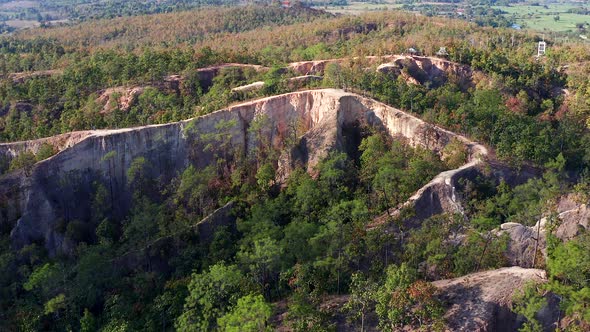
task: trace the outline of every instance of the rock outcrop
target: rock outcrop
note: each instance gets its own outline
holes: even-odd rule
[[[546,283],[547,279],[545,271],[538,269],[527,269],[519,267],[504,268],[474,273],[457,278],[435,281],[431,283],[437,288],[436,296],[442,303],[444,310],[444,332],[496,332],[518,331],[525,319],[512,312],[513,297],[521,291],[527,283]],[[346,315],[347,311],[343,309],[349,299],[349,295],[333,295],[325,298],[320,308],[331,316],[338,331],[350,331],[358,329],[358,325],[351,324]],[[550,293],[545,296],[548,304],[536,313],[536,318],[546,332],[554,331],[559,318],[559,299],[554,295]],[[287,322],[286,307],[285,303],[278,303],[277,315],[272,319],[279,331],[291,331]],[[378,326],[378,318],[370,312],[365,317],[365,331],[383,331]],[[416,327],[406,326],[395,331],[431,331],[426,327]]]
[[[323,75],[327,67],[332,64],[338,64],[342,65],[356,61],[361,62],[368,67],[377,65],[377,71],[384,73],[390,73],[396,76],[402,76],[407,82],[417,84],[423,84],[430,82],[434,85],[440,85],[445,82],[450,78],[454,78],[464,89],[473,86],[473,70],[468,66],[459,64],[442,58],[422,56],[398,55],[387,55],[383,56],[368,56],[364,58],[345,58],[321,60],[296,62],[289,64],[287,68],[301,75]]]
[[[100,113],[105,114],[109,113],[118,108],[123,111],[128,111],[132,105],[136,103],[137,99],[144,91],[145,87],[133,87],[129,88],[125,87],[117,87],[111,88],[102,91],[96,101],[103,106],[103,107]]]
[[[546,234],[545,223],[543,220],[538,222],[532,227],[522,225],[518,223],[510,222],[502,224],[497,232],[498,235],[507,234],[509,238],[507,250],[505,254],[508,262],[511,266],[530,267],[535,267],[544,266],[546,255]]]
[[[197,71],[201,88],[206,92],[213,84],[213,79],[218,75],[220,71],[226,68],[251,69],[257,71],[265,71],[269,69],[263,66],[257,65],[246,64],[230,63],[226,63],[222,64],[205,68],[198,69]]]
[[[399,56],[388,63],[384,63],[377,68],[378,71],[386,73],[394,73],[396,76],[401,75],[407,82],[421,85],[430,82],[435,86],[442,85],[445,81],[451,77],[455,78],[461,87],[468,88],[473,85],[472,78],[473,72],[469,66],[462,65],[443,59],[431,57],[413,56]]]
[[[522,290],[526,282],[546,282],[546,275],[544,270],[534,269],[526,269],[518,267],[512,267],[475,273],[461,277],[447,280],[440,280],[432,283],[441,291],[441,298],[448,308],[444,317],[449,331],[466,331],[470,332],[497,331],[516,331],[523,322],[511,311],[512,299],[516,291]],[[552,321],[550,316],[546,321]]]
[[[586,204],[580,202],[573,193],[562,197],[558,201],[556,213],[556,219],[552,221],[555,225],[548,227],[549,217],[544,217],[533,226],[525,226],[518,223],[511,222],[502,224],[500,228],[496,233],[499,235],[506,234],[509,236],[508,246],[506,256],[510,265],[525,267],[543,267],[547,256],[547,232],[549,228],[556,227],[553,232],[556,237],[563,241],[571,240],[581,233],[587,230],[590,222],[590,210]]]
[[[257,81],[246,85],[241,86],[231,89],[232,94],[233,93],[244,93],[256,91],[260,90],[264,87],[265,83],[266,82],[261,81]]]
[[[90,218],[90,204],[95,183],[102,183],[111,192],[114,216],[123,216],[130,206],[131,194],[127,184],[126,171],[136,157],[144,157],[150,163],[151,176],[165,180],[177,176],[190,162],[201,168],[213,162],[212,153],[204,151],[197,141],[201,134],[218,131],[216,125],[223,121],[234,123],[225,133],[234,147],[240,147],[246,156],[258,146],[257,138],[248,129],[253,120],[264,115],[268,122],[261,134],[277,149],[284,149],[286,137],[299,137],[299,142],[281,158],[278,173],[284,180],[292,168],[302,164],[310,171],[331,149],[343,149],[347,145],[345,131],[363,126],[371,126],[385,130],[394,137],[402,137],[412,146],[422,146],[439,153],[453,138],[463,142],[469,157],[468,163],[457,170],[444,172],[419,191],[407,204],[415,207],[420,217],[429,216],[443,211],[461,209],[454,194],[454,182],[482,162],[487,152],[484,147],[456,134],[425,122],[411,115],[373,100],[339,90],[326,89],[296,92],[262,99],[238,105],[190,120],[173,123],[115,130],[101,130],[71,133],[36,141],[0,144],[0,152],[13,153],[18,150],[32,149],[45,141],[55,142],[61,152],[35,165],[30,176],[19,173],[12,173],[0,178],[0,195],[7,204],[0,205],[0,223],[13,228],[11,235],[14,246],[18,248],[35,241],[42,241],[52,255],[63,250],[63,236],[54,229],[58,221],[86,220]],[[185,131],[190,122],[192,129]]]
[[[577,199],[575,195],[568,195],[561,198],[558,203],[557,210],[559,221],[558,227],[555,231],[555,235],[561,240],[566,241],[573,238],[589,228],[590,218],[590,209],[586,203],[582,203]]]
[[[12,73],[8,75],[9,78],[13,80],[14,83],[24,83],[27,79],[31,78],[44,77],[49,77],[61,75],[64,71],[57,69],[53,70],[44,70],[40,71],[22,72]]]
[[[93,134],[94,131],[76,131],[40,139],[25,141],[21,141],[9,143],[0,143],[0,155],[9,159],[9,160],[24,152],[33,152],[35,155],[44,144],[48,144],[54,147],[58,152],[74,146],[89,136]]]

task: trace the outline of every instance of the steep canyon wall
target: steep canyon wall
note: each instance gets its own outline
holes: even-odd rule
[[[128,185],[126,172],[135,158],[144,157],[150,166],[148,176],[166,181],[176,176],[186,168],[189,162],[201,168],[214,162],[213,154],[198,143],[202,135],[219,133],[218,124],[224,121],[233,125],[223,129],[232,146],[248,156],[261,144],[269,143],[278,148],[287,148],[287,138],[296,137],[295,144],[280,158],[279,173],[285,179],[293,167],[301,165],[312,171],[315,165],[332,149],[343,148],[346,138],[343,131],[348,127],[373,126],[386,130],[390,135],[404,138],[410,145],[423,146],[440,154],[445,145],[455,138],[464,143],[469,155],[468,163],[459,169],[443,173],[414,195],[411,204],[419,207],[421,215],[432,215],[448,208],[454,211],[459,208],[454,192],[456,178],[481,163],[487,153],[484,147],[465,138],[425,122],[413,116],[378,102],[340,90],[325,89],[296,92],[262,99],[238,105],[193,119],[174,123],[116,130],[104,130],[70,133],[47,139],[62,142],[61,151],[52,157],[36,164],[28,176],[21,171],[7,174],[0,178],[0,225],[10,228],[13,247],[19,248],[33,242],[42,242],[52,255],[72,249],[56,227],[59,223],[90,220],[94,186],[100,182],[111,194],[113,215],[122,216],[129,210],[132,194]],[[43,140],[0,144],[0,153],[12,153],[39,145]],[[249,129],[255,119],[265,119],[264,125],[256,132]]]

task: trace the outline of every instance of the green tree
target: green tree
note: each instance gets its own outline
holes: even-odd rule
[[[175,203],[182,206],[190,213],[194,213],[198,218],[212,212],[215,207],[215,192],[210,185],[215,178],[215,170],[213,166],[209,166],[201,170],[197,170],[194,166],[190,165],[180,176],[180,183],[177,189],[175,199]]]
[[[271,330],[267,325],[269,319],[272,313],[272,306],[266,303],[263,296],[250,294],[237,300],[237,304],[232,310],[216,320],[221,331],[234,332],[239,332],[243,331],[248,332],[258,332],[269,331]]]
[[[349,312],[352,318],[361,320],[361,332],[365,331],[365,318],[368,313],[372,311],[375,304],[375,300],[377,289],[377,284],[369,280],[361,273],[354,273],[351,279],[349,299],[344,308]]]
[[[134,205],[123,225],[123,236],[127,243],[127,246],[131,248],[142,249],[146,247],[158,234],[159,226],[163,224],[164,217],[161,205],[159,205],[150,201],[147,197],[143,196],[136,200]]]
[[[48,143],[43,143],[39,148],[39,149],[36,155],[36,160],[39,161],[44,160],[52,156],[57,153],[57,151],[54,146]]]
[[[248,270],[261,289],[266,298],[271,299],[271,288],[278,280],[278,274],[280,266],[280,260],[282,252],[282,247],[274,240],[268,237],[267,237],[254,241],[250,247],[242,247],[240,251],[236,254],[238,259]]]
[[[134,195],[149,195],[151,189],[153,185],[153,180],[150,176],[151,170],[151,166],[145,157],[141,156],[133,159],[126,173],[127,177],[127,181],[128,185],[133,189]]]
[[[392,265],[387,268],[386,273],[385,283],[376,294],[376,312],[379,318],[379,326],[383,329],[395,330],[408,322],[407,315],[411,306],[410,300],[406,292],[409,287],[417,278],[417,272],[409,267],[403,262],[400,266]]]
[[[521,332],[539,332],[543,331],[543,327],[536,318],[537,313],[544,307],[547,305],[547,301],[540,293],[541,290],[539,286],[533,282],[526,284],[522,290],[514,295],[513,300],[513,311],[522,316],[527,320],[519,330]]]
[[[49,290],[53,280],[59,276],[58,267],[50,263],[47,263],[38,267],[32,272],[27,281],[23,284],[23,288],[28,291],[30,291],[36,288],[41,288],[47,291]]]
[[[175,323],[175,327],[180,331],[205,331],[217,328],[217,319],[225,315],[236,304],[241,295],[248,291],[249,286],[243,275],[235,265],[226,265],[223,263],[218,263],[210,267],[208,271],[201,273],[194,273],[188,286],[189,294],[185,300],[184,309],[182,315],[178,317]]]
[[[32,152],[26,151],[19,154],[14,158],[10,161],[9,171],[13,171],[21,169],[23,170],[26,176],[30,176],[32,172],[33,167],[37,160],[35,156]]]
[[[85,307],[84,312],[84,313],[80,320],[80,332],[92,332],[96,331],[96,320],[92,313],[86,308]]]
[[[454,169],[459,167],[466,163],[468,155],[465,146],[463,142],[456,138],[453,138],[444,148],[442,152],[443,156],[443,160],[449,169]]]
[[[65,309],[66,305],[65,294],[64,295],[63,293],[58,295],[46,302],[44,306],[45,310],[44,313],[47,314],[53,314],[57,316],[58,318],[59,314],[59,311]]]
[[[267,192],[274,184],[276,175],[274,165],[270,163],[264,163],[258,168],[256,175],[256,179],[258,186],[262,192]]]
[[[387,329],[396,330],[408,325],[412,327],[424,328],[435,331],[442,330],[442,316],[444,312],[442,305],[436,298],[436,288],[431,284],[422,280],[417,280],[417,272],[409,267],[403,262],[399,267],[394,265],[388,267],[384,284],[376,294],[377,305],[376,306],[376,312],[379,318],[379,326],[383,329]]]

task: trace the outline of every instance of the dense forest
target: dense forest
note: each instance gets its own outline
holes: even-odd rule
[[[241,101],[317,87],[345,89],[369,97],[487,145],[498,160],[515,170],[532,168],[540,175],[513,185],[484,176],[461,180],[462,214],[441,213],[421,221],[418,227],[405,224],[407,210],[392,218],[390,213],[440,172],[462,166],[469,157],[461,144],[452,141],[440,155],[371,127],[358,128],[358,138],[341,150],[334,149],[309,172],[303,167],[296,168],[284,182],[276,180],[281,154],[296,148],[297,128],[279,149],[256,133],[269,125],[263,116],[248,129],[262,143],[249,154],[234,147],[229,133],[237,124],[229,120],[215,124],[216,134],[202,134],[188,123],[184,134],[194,138],[191,151],[203,150],[215,159],[205,167],[194,155],[186,168],[171,179],[153,177],[155,166],[145,157],[134,158],[124,175],[132,197],[129,212],[116,212],[113,191],[102,181],[93,182],[89,215],[83,221],[62,216],[52,230],[74,246],[69,253],[50,254],[42,241],[16,249],[11,245],[12,224],[0,222],[0,331],[173,331],[267,331],[282,326],[298,331],[364,330],[367,326],[381,330],[444,330],[446,308],[432,282],[507,266],[508,235],[496,232],[504,222],[533,226],[544,217],[548,226],[546,259],[536,257],[527,267],[546,269],[550,280],[542,285],[530,285],[514,298],[513,311],[522,317],[522,331],[542,331],[537,312],[547,304],[547,293],[559,295],[563,330],[581,332],[590,328],[590,239],[584,229],[566,242],[551,233],[561,222],[555,207],[564,195],[573,195],[580,204],[590,204],[590,49],[584,44],[548,42],[547,56],[534,58],[538,35],[480,26],[474,23],[388,11],[354,17],[338,16],[297,6],[288,9],[275,5],[234,7],[106,19],[111,17],[166,11],[167,5],[185,8],[185,2],[160,1],[156,10],[151,2],[136,6],[129,2],[117,12],[93,8],[75,15],[102,18],[72,26],[33,29],[0,39],[0,141],[11,143],[74,131],[168,123],[205,115]],[[398,72],[378,70],[365,56],[408,53],[410,47],[427,56],[434,56],[441,46],[447,49],[446,59],[473,72],[468,83],[460,76],[431,77],[403,62]],[[20,173],[27,180],[36,164],[59,152],[48,143],[35,153],[27,152],[0,163],[0,182]],[[327,65],[320,79],[298,85],[291,82],[298,76],[289,62],[347,58]],[[197,227],[202,219],[228,210],[236,222],[216,228],[210,235]],[[209,82],[200,69],[227,63],[259,65],[221,68]],[[238,94],[233,88],[264,81],[261,89]],[[139,92],[130,103],[121,101],[134,89]],[[102,157],[104,164],[116,158],[114,151]],[[386,223],[374,224],[376,218],[388,215]],[[343,303],[335,310],[330,301]]]

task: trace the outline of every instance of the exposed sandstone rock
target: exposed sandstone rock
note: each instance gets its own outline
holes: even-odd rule
[[[430,81],[438,86],[442,84],[451,77],[455,77],[463,88],[467,88],[472,86],[472,69],[468,66],[462,65],[443,59],[431,57],[411,56],[399,56],[392,61],[381,65],[377,69],[378,71],[392,73],[396,75],[401,75],[407,82],[420,85]]]
[[[241,86],[231,89],[231,92],[241,92],[243,93],[248,92],[257,91],[263,88],[265,84],[263,81],[258,81],[245,85]]]
[[[253,69],[257,71],[264,71],[269,69],[265,67],[258,65],[243,64],[233,63],[225,63],[227,64],[222,64],[205,68],[202,68],[197,70],[201,87],[205,91],[209,89],[213,83],[213,78],[218,75],[221,70],[225,68],[249,68]]]
[[[544,221],[540,221],[534,226],[530,227],[511,222],[502,224],[497,234],[508,234],[509,238],[508,247],[505,254],[509,264],[513,266],[528,267],[538,267],[543,266],[546,256],[546,230]]]
[[[518,267],[512,267],[476,273],[453,279],[436,281],[432,283],[441,291],[441,299],[448,305],[448,309],[444,317],[449,331],[467,331],[471,332],[484,331],[516,331],[521,323],[516,314],[511,312],[512,299],[515,292],[522,289],[527,282],[546,282],[546,276],[545,271],[537,269],[526,269]]]
[[[521,291],[528,282],[543,283],[547,281],[545,271],[538,269],[526,269],[518,267],[512,267],[480,272],[456,278],[431,282],[438,290],[437,297],[442,301],[445,308],[445,331],[452,332],[460,331],[473,332],[516,332],[525,320],[511,311],[513,297],[517,292]],[[348,300],[349,295],[333,295],[324,299],[321,308],[332,317],[338,331],[349,331],[358,329],[358,325],[354,325],[347,321],[342,309]],[[542,308],[536,316],[546,332],[553,331],[559,318],[558,298],[551,294],[547,294],[548,305]],[[279,331],[291,331],[287,324],[286,307],[283,303],[278,303],[277,315],[271,320],[276,324]],[[381,331],[378,327],[378,317],[368,314],[365,318],[365,331]],[[424,329],[414,328],[407,326],[398,331],[425,331]]]
[[[578,235],[581,232],[589,228],[590,216],[590,209],[587,204],[584,204],[577,201],[575,195],[568,195],[563,197],[559,200],[557,212],[560,220],[559,225],[555,231],[555,235],[562,240],[566,241],[571,239]]]
[[[320,81],[324,78],[322,76],[312,75],[303,75],[301,76],[293,77],[287,79],[287,84],[290,89],[294,90],[302,87],[309,83],[314,82]],[[237,93],[244,93],[258,91],[264,87],[265,83],[264,81],[258,81],[249,84],[233,88],[230,92]]]
[[[544,217],[533,226],[529,227],[516,223],[504,223],[497,232],[498,236],[505,233],[508,234],[510,239],[506,256],[510,265],[525,267],[538,267],[543,266],[547,256],[546,243],[548,218]],[[567,241],[572,239],[587,229],[590,221],[590,210],[587,205],[576,201],[575,195],[567,195],[559,199],[557,207],[557,229],[554,230],[554,235],[563,241]]]
[[[76,132],[71,132],[50,137],[33,140],[8,143],[4,143],[0,144],[0,154],[11,159],[23,152],[33,152],[35,155],[43,144],[51,144],[57,151],[61,151],[75,145],[89,136],[92,135],[93,131],[78,131]]]
[[[295,62],[288,65],[288,68],[301,75],[323,75],[324,71],[328,65],[333,64],[341,64],[352,61],[351,60],[350,58],[339,58],[335,59],[317,60]],[[391,61],[400,56],[396,55],[386,55],[384,56],[367,56],[361,60],[365,60],[368,65],[375,65],[380,64],[384,62]],[[353,58],[352,60],[359,60],[359,58]]]
[[[211,153],[192,143],[195,138],[183,130],[192,120],[195,133],[201,134],[216,131],[215,125],[222,120],[235,120],[236,126],[227,132],[234,146],[241,147],[247,156],[258,145],[255,135],[247,130],[252,120],[263,115],[268,118],[268,125],[262,132],[275,148],[285,148],[285,139],[294,135],[301,137],[299,144],[282,158],[278,174],[285,178],[293,167],[300,164],[311,170],[331,149],[344,147],[343,128],[368,125],[386,130],[391,135],[404,137],[410,145],[427,147],[438,153],[454,138],[464,143],[469,156],[469,163],[457,170],[443,173],[413,196],[407,206],[415,206],[419,216],[429,216],[446,209],[461,209],[454,195],[454,181],[463,174],[468,174],[473,167],[482,162],[487,150],[463,137],[429,124],[415,117],[381,103],[339,90],[325,89],[298,92],[266,98],[230,107],[195,119],[168,124],[113,130],[101,130],[73,133],[42,140],[5,144],[0,144],[0,151],[12,151],[38,145],[45,140],[62,142],[58,154],[35,165],[30,177],[12,173],[0,180],[0,196],[11,202],[8,207],[0,211],[0,223],[15,225],[11,234],[14,247],[19,248],[33,241],[43,240],[48,250],[54,254],[63,250],[63,237],[53,229],[59,219],[88,221],[94,181],[102,183],[113,194],[113,215],[122,217],[130,206],[131,194],[126,184],[126,171],[135,157],[143,156],[153,167],[151,176],[160,177],[164,180],[174,177],[188,165],[189,160],[198,166],[203,167],[213,162]],[[73,145],[65,149],[68,141]]]
[[[294,89],[300,88],[306,84],[308,84],[314,82],[322,81],[323,80],[323,76],[313,75],[303,75],[294,77],[288,79],[288,84],[289,88]]]
[[[8,75],[10,79],[12,79],[14,83],[24,83],[27,79],[37,77],[47,77],[60,75],[64,72],[61,70],[44,70],[40,71],[24,72],[12,73]]]
[[[109,88],[100,93],[100,95],[97,99],[98,103],[103,105],[103,108],[100,113],[103,114],[107,114],[118,108],[123,111],[128,111],[132,105],[136,102],[138,97],[142,94],[146,87],[115,87],[113,88]]]

